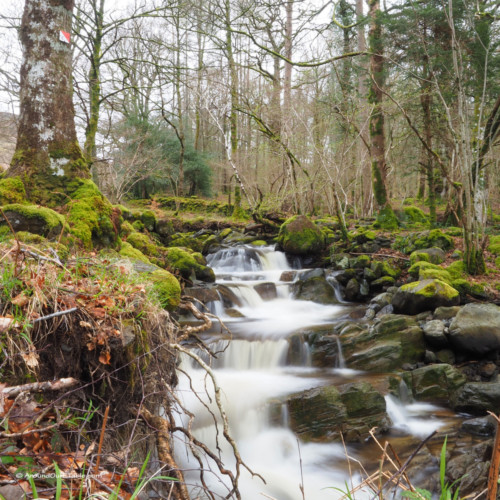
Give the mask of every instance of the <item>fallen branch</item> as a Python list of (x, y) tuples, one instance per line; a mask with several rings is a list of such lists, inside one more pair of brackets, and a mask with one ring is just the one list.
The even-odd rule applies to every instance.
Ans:
[(79, 309), (76, 307), (73, 308), (53, 313), (33, 320), (33, 324), (34, 323), (60, 316), (72, 313), (77, 311)]
[(65, 266), (60, 262), (59, 258), (57, 258), (57, 259), (44, 256), (26, 248), (21, 248), (20, 251), (36, 259), (37, 260), (43, 261), (47, 261), (53, 263), (66, 270)]
[(71, 377), (69, 378), (62, 378), (58, 380), (52, 381), (37, 382), (25, 384), (17, 386), (7, 387), (0, 389), (0, 394), (7, 396), (15, 396), (22, 392), (31, 391), (55, 391), (68, 388), (73, 386), (77, 384), (79, 381)]
[(182, 340), (193, 334), (202, 332), (207, 330), (212, 327), (212, 322), (208, 316), (202, 312), (198, 310), (194, 304), (190, 301), (183, 301), (180, 307), (186, 309), (192, 313), (194, 317), (204, 322), (203, 324), (198, 326), (184, 326), (182, 330), (182, 335), (178, 340)]

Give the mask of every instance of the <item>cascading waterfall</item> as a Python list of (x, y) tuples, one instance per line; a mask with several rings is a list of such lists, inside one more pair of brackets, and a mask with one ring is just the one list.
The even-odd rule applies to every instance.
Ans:
[[(241, 313), (242, 318), (229, 318), (233, 339), (214, 339), (213, 332), (209, 347), (217, 358), (211, 360), (211, 366), (221, 390), (223, 403), (229, 422), (231, 435), (235, 440), (244, 461), (252, 470), (265, 478), (266, 484), (243, 470), (238, 484), (244, 500), (252, 500), (266, 496), (281, 500), (302, 500), (301, 478), (303, 474), (305, 498), (317, 500), (331, 500), (343, 496), (330, 487), (345, 488), (345, 481), (350, 479), (345, 468), (345, 450), (341, 445), (330, 443), (300, 443), (288, 427), (288, 410), (283, 398), (288, 395), (328, 383), (332, 371), (309, 368), (305, 371), (297, 366), (297, 355), (292, 367), (287, 361), (290, 345), (289, 336), (301, 328), (319, 324), (331, 324), (346, 310), (344, 305), (324, 305), (312, 302), (292, 299), (290, 286), (295, 272), (288, 263), (284, 254), (267, 247), (242, 246), (220, 250), (206, 259), (216, 273), (217, 281), (230, 289), (239, 302), (232, 307)], [(195, 417), (192, 423), (193, 433), (212, 450), (220, 448), (225, 467), (234, 467), (235, 461), (230, 446), (215, 429), (216, 412), (213, 387), (205, 372), (190, 358), (184, 355), (181, 359), (178, 394), (184, 405)], [(186, 472), (186, 479), (191, 486), (192, 498), (209, 498), (199, 484), (199, 463), (188, 453), (181, 453), (177, 460)], [(216, 474), (217, 466), (211, 459), (204, 458), (205, 480), (210, 489), (222, 497), (228, 494), (228, 484)], [(387, 399), (387, 405), (396, 424), (409, 417), (395, 400)], [(345, 368), (342, 356), (341, 345), (338, 340), (339, 356), (338, 376), (352, 377), (359, 373)], [(306, 364), (311, 361), (306, 344), (299, 356)], [(368, 498), (369, 494), (358, 493), (356, 499)], [(208, 356), (200, 351), (196, 353), (208, 361)], [(269, 296), (263, 299), (263, 288)], [(182, 423), (187, 426), (187, 416)]]

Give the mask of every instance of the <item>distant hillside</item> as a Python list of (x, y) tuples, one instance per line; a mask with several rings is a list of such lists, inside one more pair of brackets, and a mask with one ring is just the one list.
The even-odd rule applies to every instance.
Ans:
[(3, 170), (9, 166), (15, 148), (17, 133), (17, 122), (16, 124), (17, 117), (11, 113), (0, 112), (0, 169)]

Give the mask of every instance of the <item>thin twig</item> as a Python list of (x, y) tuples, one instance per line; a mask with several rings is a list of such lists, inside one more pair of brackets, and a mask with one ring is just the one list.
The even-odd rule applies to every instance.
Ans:
[(7, 387), (0, 389), (0, 393), (7, 396), (15, 396), (22, 392), (31, 391), (49, 391), (47, 390), (55, 391), (68, 388), (73, 386), (79, 382), (75, 378), (69, 377), (71, 378), (62, 378), (58, 380), (52, 381), (37, 382), (25, 384), (17, 386)]
[(49, 319), (56, 317), (62, 316), (68, 314), (78, 311), (78, 307), (76, 307), (65, 310), (56, 312), (39, 318), (33, 320), (33, 324), (34, 323)]

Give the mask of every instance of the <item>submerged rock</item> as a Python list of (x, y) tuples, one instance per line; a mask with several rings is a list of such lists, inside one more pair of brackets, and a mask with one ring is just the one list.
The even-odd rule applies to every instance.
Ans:
[(313, 301), (322, 304), (338, 304), (338, 300), (336, 298), (335, 291), (333, 287), (323, 275), (319, 276), (315, 276), (297, 281), (293, 287), (295, 299), (302, 300)]

